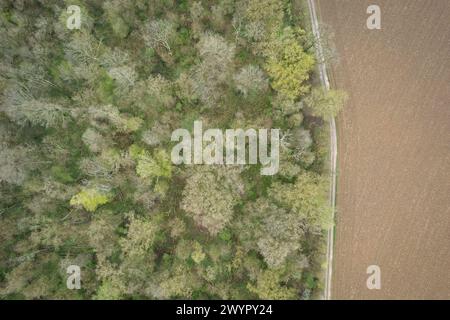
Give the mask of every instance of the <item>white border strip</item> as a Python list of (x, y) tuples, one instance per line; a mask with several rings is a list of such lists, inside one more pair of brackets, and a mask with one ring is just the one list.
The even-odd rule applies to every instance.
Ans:
[[(336, 173), (337, 151), (337, 139), (335, 119), (332, 117), (329, 122), (330, 136), (330, 179), (329, 202), (332, 209), (332, 216), (333, 222), (335, 217), (336, 189)], [(326, 66), (323, 60), (323, 49), (320, 41), (320, 37), (319, 27), (315, 4), (314, 0), (308, 0), (309, 11), (311, 19), (312, 28), (313, 34), (316, 39), (315, 48), (319, 64), (318, 64), (321, 83), (328, 91), (330, 88), (330, 83), (328, 78)], [(334, 225), (328, 229), (327, 240), (327, 267), (325, 279), (324, 298), (327, 300), (331, 299), (331, 285), (333, 261), (334, 233)]]

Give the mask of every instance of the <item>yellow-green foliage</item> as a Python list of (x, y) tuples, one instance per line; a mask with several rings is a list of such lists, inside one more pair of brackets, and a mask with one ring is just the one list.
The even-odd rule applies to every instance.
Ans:
[(344, 104), (348, 97), (347, 93), (341, 90), (326, 90), (322, 88), (314, 88), (309, 96), (305, 100), (306, 104), (312, 111), (314, 115), (324, 117), (335, 117), (339, 112), (343, 108)]
[(154, 178), (163, 177), (170, 178), (172, 173), (172, 168), (171, 161), (169, 156), (165, 151), (161, 149), (154, 152), (154, 154), (152, 157), (149, 153), (145, 151), (140, 154), (138, 158), (138, 163), (136, 169), (138, 175), (143, 178)]
[(199, 264), (204, 260), (206, 256), (204, 252), (203, 251), (201, 244), (197, 242), (194, 242), (194, 250), (191, 256), (195, 263)]
[(293, 184), (284, 184), (277, 182), (273, 184), (269, 191), (269, 196), (284, 207), (291, 209), (305, 219), (311, 225), (315, 225), (325, 229), (332, 225), (331, 216), (331, 209), (328, 205), (327, 200), (327, 190), (328, 184), (327, 179), (312, 172), (303, 172), (297, 176), (297, 181)]
[(313, 55), (306, 53), (290, 28), (285, 28), (283, 36), (268, 45), (268, 58), (266, 66), (267, 72), (272, 79), (271, 84), (273, 89), (290, 98), (294, 99), (308, 92), (310, 86), (305, 82), (308, 80), (315, 63)]
[(84, 207), (88, 211), (92, 212), (96, 210), (98, 206), (108, 203), (111, 199), (110, 194), (103, 193), (94, 188), (85, 188), (71, 198), (70, 205), (75, 206), (80, 205)]
[(144, 152), (144, 149), (141, 147), (135, 144), (134, 144), (129, 147), (129, 153), (132, 160), (137, 161), (142, 153)]
[(121, 298), (122, 293), (120, 289), (108, 280), (105, 280), (99, 287), (97, 291), (97, 293), (94, 299), (99, 300), (117, 300)]

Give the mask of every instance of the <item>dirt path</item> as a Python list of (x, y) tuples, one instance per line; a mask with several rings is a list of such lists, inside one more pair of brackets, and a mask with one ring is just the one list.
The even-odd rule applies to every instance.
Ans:
[[(446, 0), (421, 1), (417, 0), (319, 0), (317, 4), (322, 21), (332, 26), (335, 32), (340, 61), (333, 69), (332, 77), (336, 86), (345, 89), (350, 95), (350, 101), (338, 121), (339, 151), (337, 212), (337, 227), (334, 260), (332, 298), (407, 298), (450, 298), (450, 29), (448, 25), (450, 14), (450, 2)], [(366, 25), (366, 9), (371, 4), (379, 4), (382, 12), (382, 30), (367, 30)], [(368, 290), (366, 286), (366, 270), (369, 265), (380, 265), (382, 286), (381, 290)]]
[[(317, 60), (319, 61), (318, 66), (319, 75), (321, 84), (326, 90), (330, 90), (330, 82), (329, 82), (327, 66), (323, 60), (324, 54), (320, 39), (321, 37), (319, 25), (319, 21), (316, 10), (316, 5), (314, 0), (307, 0), (312, 31), (316, 40), (315, 49)], [(334, 117), (329, 120), (330, 144), (330, 165), (329, 163), (330, 173), (329, 204), (332, 210), (332, 215), (334, 220), (336, 195), (336, 190), (337, 146), (337, 134), (335, 121)], [(324, 282), (324, 291), (323, 298), (329, 300), (331, 297), (331, 285), (333, 261), (334, 245), (334, 226), (327, 230), (327, 250), (326, 254), (327, 262), (327, 267)]]

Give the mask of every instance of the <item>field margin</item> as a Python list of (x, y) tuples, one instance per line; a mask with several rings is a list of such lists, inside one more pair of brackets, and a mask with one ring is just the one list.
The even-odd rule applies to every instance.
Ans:
[[(326, 90), (330, 90), (330, 82), (328, 77), (326, 65), (323, 59), (323, 50), (320, 39), (321, 35), (320, 34), (316, 8), (314, 0), (307, 0), (312, 29), (313, 34), (316, 40), (315, 43), (315, 51), (318, 61), (319, 78), (322, 85)], [(335, 117), (331, 117), (329, 120), (330, 140), (329, 147), (330, 145), (330, 177), (329, 200), (329, 204), (332, 210), (332, 221), (334, 222), (335, 218), (336, 194), (336, 185), (337, 147), (337, 138)], [(326, 264), (326, 268), (324, 292), (324, 299), (329, 300), (331, 299), (331, 287), (333, 263), (334, 235), (335, 228), (333, 224), (327, 231), (327, 243)]]

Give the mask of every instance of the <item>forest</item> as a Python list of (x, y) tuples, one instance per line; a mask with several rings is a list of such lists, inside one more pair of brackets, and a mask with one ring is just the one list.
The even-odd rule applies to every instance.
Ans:
[[(319, 85), (316, 74), (315, 41), (310, 32), (307, 10), (302, 0), (223, 0), (211, 1), (173, 0), (34, 0), (5, 0), (0, 4), (0, 299), (316, 299), (322, 297), (325, 262), (326, 231), (333, 223), (328, 202), (329, 174), (328, 166), (329, 138), (327, 119), (336, 115), (344, 104), (346, 93), (334, 90), (326, 91)], [(260, 175), (261, 165), (174, 165), (171, 160), (171, 133), (179, 127), (192, 131), (194, 121), (202, 121), (204, 128), (281, 129), (279, 172), (271, 176)], [(72, 291), (67, 286), (67, 266), (78, 265), (81, 271), (81, 289)], [(69, 6), (80, 7), (81, 26), (68, 28)]]

